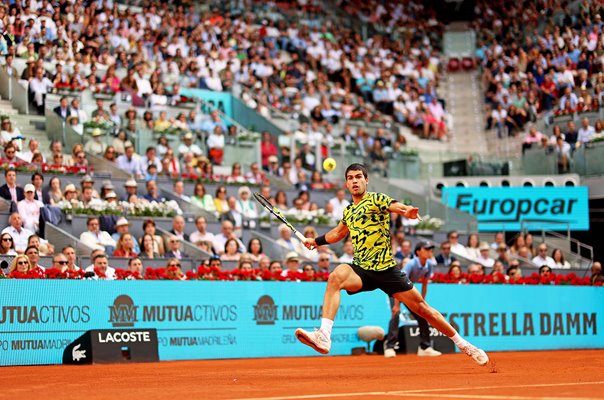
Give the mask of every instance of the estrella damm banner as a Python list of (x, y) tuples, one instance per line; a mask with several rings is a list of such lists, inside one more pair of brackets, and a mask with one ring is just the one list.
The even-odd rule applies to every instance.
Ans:
[(444, 204), (476, 216), (479, 230), (484, 231), (519, 230), (523, 229), (548, 230), (589, 230), (588, 187), (500, 187), (496, 188), (484, 187), (447, 187), (442, 189), (442, 199)]

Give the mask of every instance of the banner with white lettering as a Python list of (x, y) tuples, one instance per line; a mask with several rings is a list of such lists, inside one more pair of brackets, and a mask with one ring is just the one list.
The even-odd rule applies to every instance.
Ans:
[[(157, 332), (160, 360), (205, 359), (317, 355), (314, 351), (299, 343), (293, 334), (296, 328), (312, 329), (320, 325), (321, 307), (325, 283), (267, 282), (78, 281), (56, 280), (0, 280), (0, 365), (61, 364), (64, 348), (88, 330), (101, 329), (141, 330), (155, 328)], [(487, 285), (459, 285), (433, 284), (430, 289), (428, 302), (442, 312), (461, 334), (487, 350), (506, 350), (604, 348), (603, 315), (604, 289), (596, 287)], [(378, 291), (350, 296), (343, 293), (341, 306), (334, 325), (332, 355), (349, 355), (352, 348), (365, 345), (355, 335), (359, 326), (370, 325), (387, 326), (390, 314), (386, 296)], [(102, 341), (131, 339), (121, 334), (110, 338), (103, 336)]]
[(589, 220), (588, 187), (482, 187), (445, 187), (442, 191), (442, 200), (444, 204), (476, 216), (479, 231), (494, 231), (532, 229), (561, 230), (589, 230)]

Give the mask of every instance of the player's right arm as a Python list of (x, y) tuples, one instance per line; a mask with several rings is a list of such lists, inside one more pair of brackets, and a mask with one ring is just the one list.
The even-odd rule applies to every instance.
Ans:
[[(349, 234), (349, 229), (341, 221), (337, 226), (325, 234), (325, 238), (328, 243), (331, 244), (338, 242), (343, 239)], [(314, 238), (308, 238), (303, 242), (304, 246), (311, 250), (318, 247)]]

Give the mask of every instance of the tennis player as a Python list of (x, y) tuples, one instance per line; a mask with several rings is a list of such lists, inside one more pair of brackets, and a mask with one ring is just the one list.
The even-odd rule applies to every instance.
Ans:
[(337, 226), (326, 234), (313, 239), (308, 237), (303, 244), (310, 249), (340, 241), (350, 233), (354, 249), (354, 261), (350, 264), (341, 264), (330, 274), (323, 303), (321, 327), (313, 332), (297, 329), (296, 336), (302, 343), (311, 347), (321, 354), (327, 354), (331, 347), (331, 333), (335, 317), (340, 304), (340, 290), (346, 290), (349, 295), (379, 289), (403, 303), (411, 310), (427, 320), (431, 325), (450, 338), (460, 350), (482, 366), (486, 365), (489, 359), (486, 353), (462, 338), (437, 310), (429, 306), (407, 276), (395, 267), (396, 263), (391, 251), (390, 234), (390, 213), (394, 212), (410, 219), (421, 219), (418, 215), (418, 208), (402, 204), (384, 194), (367, 192), (368, 178), (367, 168), (363, 164), (353, 163), (346, 170), (346, 187), (351, 193), (353, 202), (345, 208), (342, 220)]

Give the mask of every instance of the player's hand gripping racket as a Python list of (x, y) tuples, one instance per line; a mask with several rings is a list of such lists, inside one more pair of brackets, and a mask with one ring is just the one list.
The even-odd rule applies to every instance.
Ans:
[(265, 208), (278, 219), (285, 224), (288, 228), (292, 230), (296, 237), (303, 242), (307, 239), (305, 236), (294, 228), (292, 224), (288, 222), (284, 215), (275, 207), (263, 196), (259, 193), (254, 193), (255, 199)]

